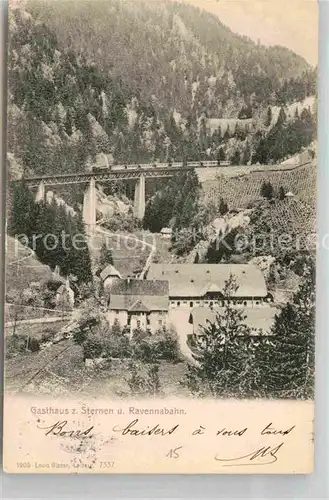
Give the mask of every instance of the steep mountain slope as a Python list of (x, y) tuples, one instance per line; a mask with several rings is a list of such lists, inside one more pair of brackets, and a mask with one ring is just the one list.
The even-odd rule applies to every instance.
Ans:
[[(246, 107), (270, 103), (282, 104), (290, 100), (301, 100), (314, 91), (311, 69), (304, 59), (283, 47), (267, 47), (256, 44), (249, 39), (235, 34), (220, 22), (217, 17), (187, 4), (162, 0), (98, 0), (94, 2), (66, 1), (47, 2), (31, 0), (27, 6), (33, 14), (54, 30), (63, 47), (71, 49), (78, 55), (86, 56), (114, 78), (119, 79), (130, 86), (136, 96), (160, 109), (174, 108), (186, 118), (189, 113), (200, 115), (205, 110), (208, 117), (236, 117)], [(282, 80), (294, 77), (294, 84), (282, 87)], [(303, 74), (302, 78), (295, 80)]]
[[(235, 163), (278, 161), (308, 145), (313, 138), (315, 129), (310, 108), (295, 116), (293, 126), (288, 123), (292, 119), (282, 108), (295, 101), (301, 101), (315, 93), (315, 74), (303, 59), (284, 48), (267, 48), (234, 34), (213, 16), (187, 5), (162, 1), (152, 2), (117, 0), (90, 2), (37, 2), (30, 0), (24, 9), (13, 9), (10, 14), (8, 135), (8, 150), (11, 155), (12, 175), (45, 174), (55, 172), (76, 172), (90, 168), (99, 153), (112, 154), (115, 162), (141, 162), (174, 159), (226, 158)], [(268, 110), (281, 108), (277, 118), (268, 117)], [(287, 144), (279, 148), (272, 146), (287, 136)], [(265, 145), (269, 135), (269, 148)]]

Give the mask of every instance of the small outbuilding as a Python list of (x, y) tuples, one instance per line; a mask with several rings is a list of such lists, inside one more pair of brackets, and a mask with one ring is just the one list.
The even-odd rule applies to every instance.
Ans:
[(122, 277), (119, 271), (111, 264), (108, 265), (108, 266), (104, 268), (100, 274), (100, 277), (102, 281), (104, 289), (110, 288), (112, 286), (115, 281), (122, 279)]

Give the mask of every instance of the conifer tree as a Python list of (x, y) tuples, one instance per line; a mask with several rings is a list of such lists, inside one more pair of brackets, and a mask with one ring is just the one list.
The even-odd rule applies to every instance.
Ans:
[(35, 226), (37, 214), (37, 209), (32, 194), (26, 185), (22, 182), (14, 185), (10, 194), (10, 207), (8, 223), (8, 231), (10, 235), (15, 236), (25, 234), (30, 240)]
[(198, 364), (189, 366), (186, 381), (187, 386), (194, 395), (215, 397), (224, 396), (245, 395), (249, 388), (249, 380), (250, 376), (249, 369), (250, 365), (248, 351), (248, 347), (250, 335), (250, 329), (245, 323), (246, 317), (243, 310), (233, 305), (232, 300), (238, 289), (235, 278), (231, 275), (225, 283), (223, 294), (226, 300), (226, 304), (223, 311), (219, 310), (216, 314), (215, 320), (203, 328), (202, 336), (195, 339), (195, 354), (192, 354)]
[(112, 250), (107, 246), (106, 242), (103, 242), (100, 252), (100, 260), (99, 262), (101, 267), (104, 267), (108, 265), (113, 265), (113, 257)]
[(226, 141), (229, 139), (230, 139), (231, 135), (230, 130), (230, 126), (228, 125), (226, 130), (223, 136), (223, 140)]
[(84, 283), (88, 283), (92, 281), (91, 262), (88, 244), (85, 232), (84, 224), (82, 218), (80, 214), (76, 215), (75, 228), (75, 234), (79, 236), (79, 244), (72, 245), (72, 251), (69, 256), (70, 262), (70, 272), (77, 277), (78, 284)]
[(284, 200), (285, 198), (285, 192), (283, 187), (281, 186), (280, 185), (279, 194), (279, 198), (280, 200)]
[(267, 110), (267, 114), (266, 119), (265, 126), (268, 127), (271, 125), (272, 121), (272, 110), (270, 106), (269, 106)]
[(299, 289), (293, 297), (292, 301), (287, 303), (282, 309), (280, 314), (276, 316), (274, 324), (271, 330), (271, 344), (267, 350), (266, 360), (264, 364), (263, 382), (267, 393), (273, 397), (288, 398), (312, 398), (314, 394), (315, 320), (315, 281), (314, 266), (312, 265), (304, 271), (303, 281)]
[(221, 197), (219, 205), (219, 212), (221, 215), (225, 215), (228, 211), (228, 205)]

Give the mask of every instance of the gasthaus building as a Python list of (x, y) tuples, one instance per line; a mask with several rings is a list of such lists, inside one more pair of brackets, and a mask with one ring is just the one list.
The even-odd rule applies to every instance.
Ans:
[(238, 287), (237, 293), (229, 300), (233, 300), (235, 304), (246, 308), (255, 307), (261, 307), (273, 301), (273, 296), (268, 292), (264, 277), (260, 269), (254, 265), (248, 264), (190, 264), (151, 264), (147, 277), (148, 280), (166, 280), (169, 284), (169, 293), (170, 309), (179, 308), (192, 310), (197, 307), (207, 306), (208, 307), (224, 306), (227, 299), (224, 295), (225, 282), (229, 279), (231, 275), (235, 277)]

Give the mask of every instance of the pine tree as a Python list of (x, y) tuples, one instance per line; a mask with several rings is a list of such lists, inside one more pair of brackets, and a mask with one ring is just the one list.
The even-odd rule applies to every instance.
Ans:
[(224, 151), (222, 147), (220, 148), (219, 148), (218, 152), (217, 159), (219, 162), (224, 161), (226, 160), (226, 156)]
[(231, 135), (230, 130), (230, 126), (228, 125), (226, 130), (223, 136), (223, 139), (224, 141), (228, 141), (230, 139)]
[(108, 248), (106, 242), (103, 242), (100, 252), (100, 258), (99, 262), (101, 267), (104, 267), (108, 265), (113, 265), (113, 258), (112, 249)]
[(196, 337), (195, 353), (193, 356), (198, 364), (189, 366), (186, 383), (192, 393), (204, 396), (222, 397), (227, 396), (246, 395), (250, 385), (249, 358), (248, 349), (250, 334), (250, 329), (245, 323), (244, 311), (232, 304), (232, 298), (238, 290), (238, 286), (232, 274), (225, 284), (223, 295), (226, 300), (226, 304), (222, 311), (217, 311), (215, 321), (203, 328), (202, 337)]
[(225, 215), (228, 211), (228, 205), (221, 197), (219, 205), (219, 212), (221, 215)]
[(269, 127), (271, 125), (272, 121), (272, 110), (270, 106), (269, 106), (267, 110), (267, 114), (265, 124), (266, 127)]
[(120, 336), (122, 333), (122, 328), (120, 324), (118, 319), (116, 318), (114, 321), (114, 322), (111, 329), (111, 334), (116, 336)]
[(280, 200), (284, 200), (285, 198), (285, 192), (283, 187), (281, 186), (280, 185), (279, 194), (279, 198)]
[(58, 251), (58, 245), (56, 241), (56, 235), (54, 235), (54, 230), (56, 222), (57, 208), (56, 202), (53, 201), (50, 205), (46, 202), (41, 202), (37, 204), (38, 208), (38, 214), (36, 220), (34, 232), (35, 234), (35, 239), (33, 244), (33, 248), (41, 262), (48, 265), (54, 269), (57, 264), (57, 260), (56, 256)]
[(92, 281), (91, 262), (88, 244), (85, 232), (84, 224), (82, 218), (80, 214), (78, 214), (75, 219), (74, 231), (72, 235), (72, 238), (79, 235), (78, 244), (75, 237), (75, 244), (72, 244), (72, 250), (68, 256), (69, 264), (69, 272), (76, 276), (78, 285), (82, 283), (86, 284)]
[(22, 183), (14, 184), (9, 194), (10, 198), (10, 204), (8, 226), (8, 230), (9, 234), (15, 237), (21, 235), (26, 235), (30, 241), (36, 223), (37, 209), (32, 194), (26, 185), (25, 185), (23, 180)]
[(304, 271), (303, 282), (291, 301), (286, 304), (275, 318), (274, 324), (271, 330), (270, 343), (263, 364), (263, 382), (267, 392), (271, 397), (294, 398), (312, 398), (314, 394), (315, 320), (315, 281), (314, 266), (312, 265)]
[(271, 183), (269, 182), (264, 181), (262, 184), (261, 189), (261, 196), (269, 200), (273, 198), (274, 194), (274, 189)]

